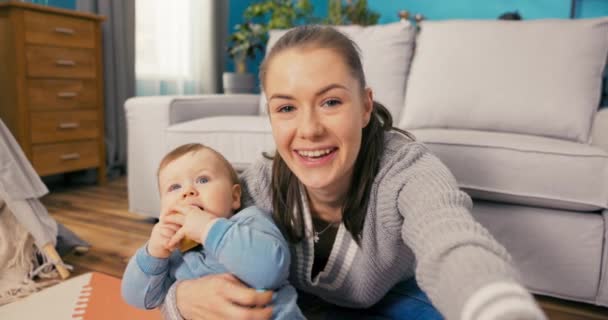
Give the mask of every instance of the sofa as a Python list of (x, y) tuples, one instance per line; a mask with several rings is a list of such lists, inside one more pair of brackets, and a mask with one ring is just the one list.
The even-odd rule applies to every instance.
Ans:
[[(417, 28), (406, 21), (368, 27), (350, 26), (339, 28), (356, 42), (361, 50), (366, 78), (375, 95), (392, 113), (395, 126), (409, 131), (422, 141), (451, 169), (462, 189), (470, 194), (474, 201), (473, 214), (510, 252), (526, 286), (534, 293), (604, 306), (608, 306), (608, 109), (598, 109), (603, 75), (608, 55), (608, 18), (597, 19), (509, 21), (485, 20), (424, 21)], [(265, 152), (273, 152), (274, 146), (263, 94), (141, 97), (133, 98), (125, 103), (128, 132), (128, 194), (130, 211), (157, 218), (159, 209), (156, 175), (157, 164), (166, 152), (183, 143), (200, 142), (219, 150), (238, 169), (244, 169)], [(272, 31), (267, 47), (272, 46), (285, 31)]]

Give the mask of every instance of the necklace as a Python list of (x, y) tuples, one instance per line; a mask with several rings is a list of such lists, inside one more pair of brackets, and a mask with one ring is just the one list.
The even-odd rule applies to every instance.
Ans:
[(319, 231), (314, 230), (314, 225), (313, 228), (313, 232), (314, 234), (313, 239), (314, 243), (318, 243), (318, 242), (320, 239), (320, 235), (322, 234), (335, 224), (336, 223), (329, 223), (323, 230)]

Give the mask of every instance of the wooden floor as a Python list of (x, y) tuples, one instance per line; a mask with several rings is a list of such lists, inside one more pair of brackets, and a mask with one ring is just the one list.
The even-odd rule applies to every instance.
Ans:
[[(122, 177), (109, 182), (104, 186), (73, 186), (49, 185), (51, 193), (42, 199), (52, 216), (62, 223), (92, 245), (91, 250), (84, 255), (69, 255), (63, 259), (75, 267), (74, 274), (79, 274), (90, 271), (100, 271), (120, 278), (129, 258), (147, 239), (154, 222), (139, 215), (128, 212), (126, 178)], [(608, 320), (608, 308), (602, 308), (590, 305), (543, 297), (537, 297), (550, 319), (557, 320), (578, 320), (603, 319)]]

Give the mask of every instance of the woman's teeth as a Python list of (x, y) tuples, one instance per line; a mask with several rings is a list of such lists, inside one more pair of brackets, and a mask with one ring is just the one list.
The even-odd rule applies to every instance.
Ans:
[(298, 150), (297, 153), (302, 156), (304, 157), (313, 158), (318, 158), (326, 155), (330, 153), (335, 149), (333, 148), (329, 148), (327, 149), (318, 150), (310, 151)]

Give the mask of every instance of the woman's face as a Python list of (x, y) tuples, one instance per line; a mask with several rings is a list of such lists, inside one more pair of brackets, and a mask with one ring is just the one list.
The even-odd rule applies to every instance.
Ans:
[(362, 90), (356, 78), (354, 78), (341, 56), (330, 49), (307, 48), (305, 49), (288, 49), (278, 54), (271, 60), (267, 70), (265, 82), (265, 93), (268, 98), (268, 106), (273, 135), (279, 153), (291, 170), (310, 191), (334, 192), (336, 197), (343, 195), (347, 192), (355, 162), (361, 146), (362, 130), (369, 122), (372, 109), (372, 94), (370, 89)]

